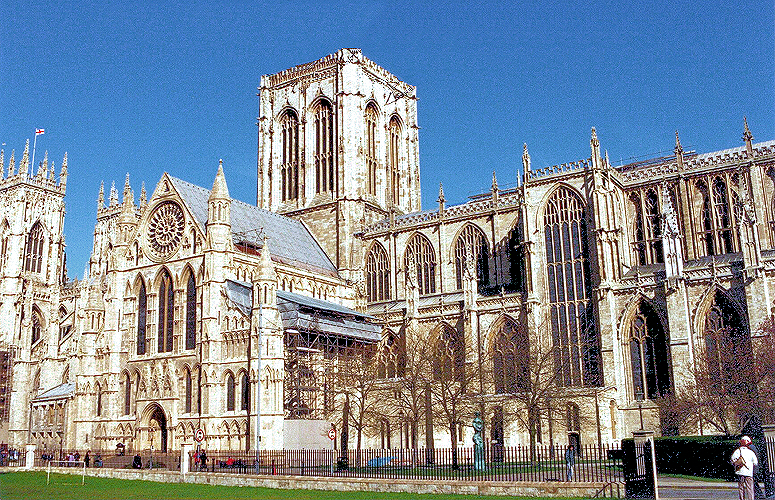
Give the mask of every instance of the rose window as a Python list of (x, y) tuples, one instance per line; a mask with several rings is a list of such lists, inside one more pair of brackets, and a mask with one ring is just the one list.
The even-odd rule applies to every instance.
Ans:
[(156, 208), (151, 216), (149, 226), (149, 241), (154, 252), (161, 256), (166, 256), (172, 253), (178, 246), (182, 238), (184, 226), (184, 218), (182, 210), (176, 203), (170, 202), (164, 202)]

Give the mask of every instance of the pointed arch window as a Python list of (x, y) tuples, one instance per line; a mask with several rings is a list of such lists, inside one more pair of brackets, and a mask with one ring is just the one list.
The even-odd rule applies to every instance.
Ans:
[(331, 103), (321, 99), (315, 109), (315, 152), (314, 159), (316, 167), (316, 193), (331, 192), (335, 191), (336, 181), (335, 176), (336, 170), (334, 166), (334, 136), (333, 109)]
[(495, 385), (495, 392), (499, 394), (506, 393), (515, 393), (528, 390), (530, 384), (529, 345), (526, 331), (508, 317), (499, 329), (495, 337), (492, 348), (493, 370)]
[(247, 373), (243, 373), (241, 377), (241, 404), (240, 406), (241, 410), (248, 410), (250, 397), (250, 388), (249, 379)]
[(125, 373), (123, 377), (124, 399), (124, 406), (123, 404), (124, 415), (129, 415), (131, 412), (131, 397), (132, 389), (131, 378), (129, 374)]
[(407, 279), (414, 282), (419, 289), (420, 294), (430, 294), (436, 292), (435, 272), (436, 266), (436, 260), (435, 253), (431, 244), (423, 235), (416, 234), (410, 241), (407, 247), (405, 255), (405, 266)]
[(39, 273), (41, 270), (43, 255), (44, 235), (43, 228), (40, 222), (38, 220), (32, 227), (27, 237), (25, 248), (25, 256), (24, 267), (25, 271)]
[(98, 417), (102, 415), (102, 387), (98, 381), (96, 384), (96, 404), (95, 413)]
[(297, 200), (299, 193), (299, 122), (297, 114), (294, 110), (288, 110), (283, 115), (281, 119), (283, 148), (282, 152), (281, 179), (281, 201)]
[(40, 339), (42, 334), (42, 322), (40, 312), (35, 308), (32, 313), (32, 317), (31, 338), (31, 345), (35, 345)]
[(144, 282), (140, 281), (140, 289), (138, 293), (137, 320), (137, 354), (141, 355), (146, 353), (146, 338), (147, 316), (147, 294)]
[(391, 201), (394, 206), (400, 204), (400, 149), (401, 127), (399, 119), (395, 116), (390, 119), (389, 126), (389, 174), (391, 194)]
[(522, 224), (520, 222), (509, 232), (508, 243), (508, 252), (510, 281), (508, 290), (522, 292), (526, 291), (526, 265)]
[(558, 384), (565, 386), (598, 386), (603, 382), (600, 356), (600, 343), (594, 319), (593, 306), (589, 298), (590, 282), (586, 242), (585, 209), (580, 197), (567, 187), (559, 187), (549, 200), (544, 212), (544, 229), (547, 259), (547, 273), (550, 315), (554, 353), (554, 361)]
[(193, 273), (190, 273), (187, 283), (186, 296), (186, 335), (185, 348), (188, 350), (195, 349), (196, 345), (196, 329), (197, 319), (196, 304), (196, 285)]
[(191, 413), (192, 409), (192, 392), (193, 394), (191, 371), (187, 368), (185, 368), (184, 379), (184, 385), (185, 383), (184, 391), (184, 413)]
[(455, 244), (455, 263), (457, 288), (462, 290), (468, 255), (476, 264), (476, 273), (477, 281), (480, 287), (485, 286), (489, 283), (489, 250), (486, 238), (481, 230), (472, 224), (468, 224), (463, 230), (458, 237)]
[(386, 250), (379, 243), (375, 243), (370, 250), (366, 260), (366, 281), (368, 302), (373, 302), (386, 300), (390, 300), (391, 296), (390, 285), (390, 275), (388, 257)]
[(736, 394), (750, 394), (749, 379), (739, 374), (750, 373), (751, 354), (751, 344), (749, 335), (738, 311), (726, 296), (720, 292), (716, 292), (705, 322), (706, 363), (711, 382), (720, 392)]
[(433, 374), (435, 380), (444, 381), (451, 381), (464, 382), (465, 356), (463, 339), (457, 330), (447, 326), (445, 326), (440, 329), (436, 344), (435, 354), (433, 357)]
[(728, 200), (726, 183), (718, 176), (713, 183), (713, 203), (715, 218), (715, 223), (718, 233), (719, 248), (723, 254), (733, 252), (732, 226)]
[(732, 213), (729, 208), (727, 184), (721, 177), (717, 177), (713, 180), (710, 190), (704, 181), (698, 181), (697, 188), (703, 199), (701, 215), (701, 225), (702, 229), (701, 238), (704, 244), (706, 255), (717, 255), (735, 252), (735, 241), (733, 229)]
[(667, 341), (660, 319), (653, 310), (651, 306), (644, 302), (640, 307), (633, 321), (630, 340), (630, 351), (634, 397), (637, 401), (647, 398), (654, 399), (668, 395), (671, 391), (670, 374), (670, 358)]
[(172, 284), (172, 280), (168, 272), (165, 270), (160, 281), (158, 299), (159, 303), (158, 316), (158, 352), (172, 352), (173, 338), (174, 302), (174, 292)]
[(377, 121), (378, 113), (376, 107), (373, 103), (369, 103), (366, 108), (365, 117), (366, 128), (365, 133), (366, 140), (365, 155), (367, 178), (367, 193), (371, 195), (376, 195), (377, 191), (377, 173), (378, 169), (377, 152)]
[(226, 389), (226, 411), (234, 411), (235, 407), (235, 380), (234, 375), (230, 373), (227, 378)]
[(380, 348), (378, 363), (378, 376), (381, 378), (389, 378), (402, 377), (405, 372), (405, 359), (403, 355), (403, 344), (402, 346), (403, 337), (399, 338), (390, 331), (383, 340), (382, 344)]
[(637, 192), (631, 195), (630, 199), (634, 206), (634, 221), (635, 227), (633, 244), (638, 264), (643, 265), (664, 262), (660, 206), (657, 193), (653, 189), (649, 189), (642, 198)]

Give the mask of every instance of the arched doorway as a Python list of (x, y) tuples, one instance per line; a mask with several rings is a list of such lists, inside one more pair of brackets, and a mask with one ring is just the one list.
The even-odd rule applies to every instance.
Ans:
[(163, 453), (167, 453), (168, 437), (167, 418), (162, 407), (156, 403), (151, 403), (142, 414), (147, 418), (147, 425), (148, 433), (145, 445)]

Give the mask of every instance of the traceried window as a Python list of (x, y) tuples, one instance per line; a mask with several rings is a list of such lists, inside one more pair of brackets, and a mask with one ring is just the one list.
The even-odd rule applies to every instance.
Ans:
[(582, 200), (568, 187), (560, 187), (552, 196), (547, 204), (544, 215), (544, 227), (547, 261), (547, 274), (551, 325), (558, 384), (565, 386), (598, 386), (602, 381), (600, 354), (600, 344), (594, 320), (593, 307), (589, 299), (590, 282), (586, 244), (585, 212)]
[(159, 288), (158, 302), (159, 306), (158, 311), (158, 352), (172, 352), (173, 340), (174, 306), (174, 292), (172, 284), (172, 279), (166, 270), (162, 276)]
[(234, 411), (235, 407), (235, 380), (234, 375), (230, 373), (227, 378), (226, 385), (226, 411)]
[(96, 395), (96, 405), (95, 412), (96, 416), (101, 416), (102, 412), (102, 388), (99, 382), (97, 382), (96, 385), (95, 389)]
[(314, 158), (316, 169), (316, 193), (331, 192), (335, 191), (336, 183), (334, 161), (334, 135), (333, 112), (332, 105), (327, 101), (321, 99), (315, 109), (315, 153)]
[(283, 148), (282, 150), (281, 181), (281, 202), (298, 199), (299, 192), (299, 122), (297, 114), (294, 110), (288, 110), (283, 115), (281, 119)]
[(462, 337), (458, 331), (444, 324), (439, 330), (438, 338), (436, 340), (435, 353), (433, 357), (433, 374), (435, 380), (444, 381), (454, 381), (463, 382), (465, 375), (465, 354), (464, 343)]
[(196, 325), (197, 321), (196, 310), (196, 286), (194, 277), (192, 273), (188, 279), (186, 293), (186, 335), (185, 348), (188, 350), (196, 348)]
[(633, 244), (638, 264), (643, 265), (664, 262), (663, 245), (661, 231), (661, 214), (657, 193), (650, 188), (642, 199), (639, 194), (635, 193), (630, 198), (634, 206), (634, 221), (635, 227)]
[(41, 270), (43, 254), (44, 235), (42, 225), (37, 221), (32, 227), (27, 237), (25, 248), (25, 256), (24, 267), (25, 271), (39, 273)]
[(31, 345), (34, 345), (40, 340), (42, 332), (42, 323), (40, 313), (37, 309), (33, 309), (32, 316)]
[(408, 244), (405, 255), (405, 266), (407, 279), (419, 288), (419, 294), (428, 294), (435, 293), (436, 289), (435, 275), (436, 263), (436, 257), (432, 246), (428, 239), (420, 234), (415, 234)]
[(391, 201), (393, 205), (399, 205), (400, 201), (400, 149), (401, 127), (399, 119), (395, 116), (391, 118), (389, 125), (389, 174), (391, 194)]
[(145, 354), (146, 350), (146, 337), (147, 315), (147, 296), (144, 282), (140, 281), (140, 289), (138, 294), (137, 317), (137, 354), (140, 355)]
[(495, 385), (495, 392), (499, 394), (504, 393), (515, 393), (529, 390), (530, 382), (529, 351), (527, 332), (508, 317), (498, 330), (494, 339), (492, 348), (493, 370)]
[(702, 238), (706, 255), (718, 255), (735, 252), (732, 216), (729, 208), (727, 186), (722, 177), (716, 177), (713, 181), (710, 192), (704, 181), (698, 181), (697, 188), (703, 199), (701, 215)]
[(365, 122), (366, 126), (365, 135), (366, 139), (365, 143), (365, 156), (367, 179), (367, 193), (373, 195), (377, 195), (377, 173), (378, 169), (377, 152), (377, 117), (378, 115), (376, 107), (373, 103), (369, 103), (366, 108), (365, 117)]
[(396, 336), (393, 332), (389, 332), (383, 340), (379, 349), (378, 368), (378, 376), (381, 378), (392, 378), (404, 376), (405, 371), (405, 358), (403, 354), (403, 348), (401, 342), (403, 338)]
[(366, 260), (366, 276), (367, 296), (369, 302), (388, 300), (391, 298), (390, 287), (390, 273), (387, 253), (380, 243), (375, 243), (370, 250)]
[(654, 399), (670, 394), (670, 362), (667, 342), (661, 322), (651, 306), (644, 302), (640, 307), (633, 321), (630, 340), (630, 351), (634, 397), (637, 400)]
[(728, 298), (721, 291), (716, 293), (706, 318), (705, 326), (706, 362), (711, 381), (720, 391), (730, 393), (750, 393), (749, 379), (739, 374), (750, 373), (750, 362), (751, 342), (740, 314)]
[(470, 223), (463, 230), (458, 237), (455, 244), (455, 263), (457, 288), (462, 290), (464, 277), (466, 270), (467, 260), (469, 257), (475, 262), (476, 272), (476, 276), (479, 286), (486, 286), (489, 282), (489, 251), (487, 241), (484, 235), (480, 229)]

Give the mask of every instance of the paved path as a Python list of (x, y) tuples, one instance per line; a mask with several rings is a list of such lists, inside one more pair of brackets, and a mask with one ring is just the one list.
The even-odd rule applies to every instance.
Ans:
[(735, 500), (738, 498), (736, 482), (710, 482), (687, 479), (666, 477), (660, 477), (658, 481), (660, 499), (703, 500)]

